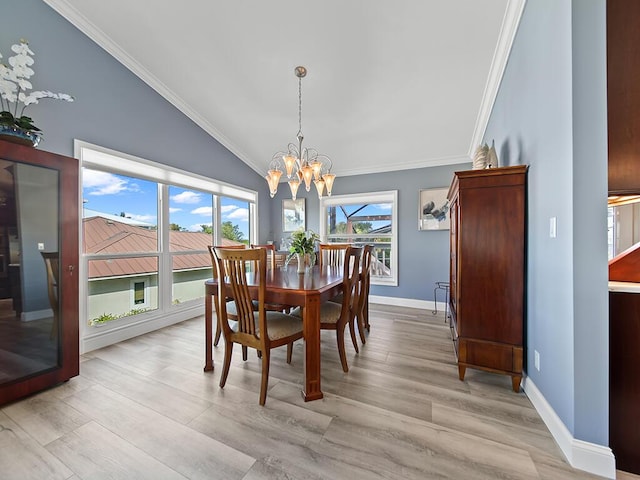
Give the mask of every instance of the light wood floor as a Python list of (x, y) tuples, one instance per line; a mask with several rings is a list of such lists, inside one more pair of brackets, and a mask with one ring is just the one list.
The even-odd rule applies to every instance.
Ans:
[[(300, 397), (302, 378), (302, 342), (296, 343), (292, 365), (285, 364), (285, 347), (273, 351), (267, 406), (259, 407), (260, 361), (252, 350), (246, 363), (237, 350), (225, 389), (218, 388), (223, 352), (223, 345), (215, 349), (215, 372), (204, 373), (203, 318), (194, 319), (82, 356), (81, 375), (60, 386), (0, 409), (0, 476), (3, 480), (54, 479), (246, 479), (505, 479), (583, 479), (596, 477), (570, 468), (525, 394), (511, 392), (510, 378), (468, 370), (465, 382), (459, 382), (448, 329), (442, 316), (432, 316), (430, 311), (371, 305), (371, 333), (359, 356), (349, 346), (350, 373), (341, 372), (333, 331), (322, 333), (322, 387), (326, 398), (305, 404)], [(619, 478), (639, 478), (620, 473)]]

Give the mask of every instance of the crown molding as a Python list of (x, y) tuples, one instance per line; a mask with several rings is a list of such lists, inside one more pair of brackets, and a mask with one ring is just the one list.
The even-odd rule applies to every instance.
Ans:
[(526, 0), (509, 0), (506, 8), (498, 41), (494, 54), (474, 130), (468, 153), (469, 157), (472, 158), (477, 147), (482, 142), (504, 73), (526, 2)]
[(456, 155), (456, 156), (432, 158), (433, 159), (421, 159), (413, 161), (400, 163), (394, 163), (391, 165), (386, 165), (375, 168), (369, 166), (361, 168), (334, 169), (334, 172), (340, 177), (379, 173), (384, 173), (392, 171), (408, 170), (457, 164), (472, 163), (472, 159), (465, 155)]

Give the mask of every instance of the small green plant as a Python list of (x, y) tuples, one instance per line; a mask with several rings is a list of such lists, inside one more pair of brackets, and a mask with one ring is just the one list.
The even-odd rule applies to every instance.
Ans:
[(319, 235), (311, 230), (306, 230), (300, 229), (295, 231), (291, 235), (291, 240), (289, 249), (289, 253), (286, 260), (287, 264), (296, 254), (311, 254), (315, 252), (316, 244), (320, 239)]
[(113, 314), (108, 313), (104, 313), (99, 316), (89, 321), (89, 325), (95, 325), (105, 323), (116, 319), (119, 318), (118, 316)]
[(92, 326), (105, 323), (111, 321), (119, 319), (124, 317), (136, 315), (152, 309), (149, 308), (135, 308), (126, 313), (120, 314), (105, 313), (93, 319), (89, 319), (89, 325)]

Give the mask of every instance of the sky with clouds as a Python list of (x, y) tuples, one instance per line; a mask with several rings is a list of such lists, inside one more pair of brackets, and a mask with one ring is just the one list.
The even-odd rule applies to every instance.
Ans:
[[(149, 181), (85, 168), (83, 172), (83, 205), (88, 209), (118, 216), (124, 211), (125, 216), (140, 221), (157, 225), (157, 184)], [(202, 231), (201, 225), (212, 226), (212, 195), (209, 193), (171, 186), (169, 190), (169, 203), (170, 221), (189, 231)], [(222, 221), (230, 221), (239, 227), (245, 238), (249, 238), (248, 225), (248, 203), (222, 196), (221, 201)]]

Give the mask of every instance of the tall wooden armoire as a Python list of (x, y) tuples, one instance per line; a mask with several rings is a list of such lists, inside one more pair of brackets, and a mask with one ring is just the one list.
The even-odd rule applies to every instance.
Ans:
[(513, 391), (519, 392), (524, 359), (523, 342), (525, 315), (526, 210), (526, 177), (528, 165), (456, 172), (448, 193), (451, 208), (450, 251), (450, 297), (451, 327), (458, 364), (460, 381), (464, 379), (467, 367), (512, 376)]

